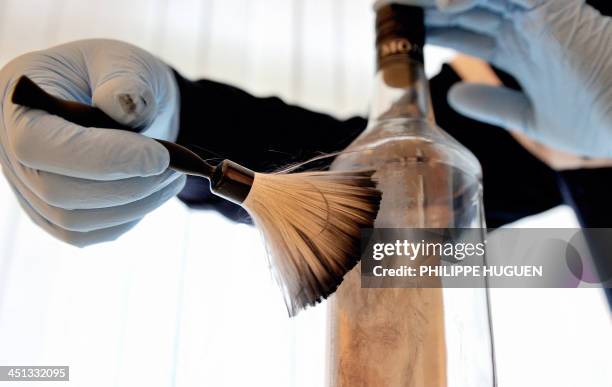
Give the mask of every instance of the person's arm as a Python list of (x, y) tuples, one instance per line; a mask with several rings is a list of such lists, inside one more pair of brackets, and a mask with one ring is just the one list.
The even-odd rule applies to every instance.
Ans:
[[(277, 98), (258, 98), (231, 86), (209, 81), (190, 82), (177, 75), (181, 97), (181, 128), (178, 143), (196, 147), (210, 158), (231, 158), (256, 170), (267, 171), (323, 153), (342, 150), (363, 131), (367, 124), (365, 118), (357, 117), (344, 121), (329, 116), (286, 104)], [(453, 110), (447, 103), (446, 96), (450, 87), (461, 80), (450, 67), (445, 67), (443, 71), (431, 81), (433, 104), (439, 124), (465, 145), (479, 158), (484, 170), (486, 220), (489, 227), (497, 227), (546, 210), (562, 203), (553, 171), (516, 143), (508, 133), (499, 128), (495, 130), (486, 125), (462, 116)], [(209, 192), (207, 180), (189, 177), (187, 185), (178, 197), (192, 208), (214, 209), (237, 221), (248, 221), (248, 215), (237, 206), (217, 198)], [(518, 181), (511, 176), (522, 176)]]
[[(517, 133), (508, 132), (517, 142), (512, 145), (512, 141), (505, 141), (505, 145), (491, 141), (488, 147), (479, 148), (479, 141), (470, 140), (470, 134), (465, 132), (465, 128), (476, 128), (477, 123), (468, 121), (462, 122), (457, 121), (452, 118), (456, 113), (447, 105), (442, 87), (432, 87), (435, 96), (434, 105), (437, 109), (445, 127), (450, 128), (454, 126), (459, 130), (449, 129), (465, 144), (471, 142), (475, 143), (471, 147), (484, 164), (485, 174), (485, 204), (488, 225), (496, 225), (519, 215), (516, 211), (506, 211), (516, 204), (503, 195), (491, 194), (491, 188), (495, 191), (503, 187), (502, 179), (512, 183), (509, 189), (509, 196), (513, 196), (513, 190), (525, 191), (521, 196), (525, 198), (531, 197), (532, 205), (527, 207), (532, 210), (541, 209), (563, 203), (571, 206), (579, 220), (594, 258), (594, 262), (602, 283), (612, 279), (612, 261), (610, 257), (612, 246), (608, 230), (612, 221), (612, 203), (609, 199), (608, 183), (612, 178), (612, 168), (603, 168), (610, 165), (611, 159), (591, 159), (587, 160), (565, 153), (535, 142)], [(462, 81), (500, 85), (521, 91), (520, 85), (509, 75), (499, 70), (493, 70), (484, 62), (460, 56), (453, 63), (453, 68), (461, 75)], [(484, 152), (500, 153), (501, 159), (511, 160), (491, 169), (492, 175), (486, 172), (490, 165), (485, 159), (495, 163), (498, 158), (485, 156)], [(449, 67), (445, 67), (440, 76), (447, 78), (446, 84), (450, 87), (460, 79), (452, 74)], [(483, 127), (480, 131), (472, 131), (473, 135), (483, 140), (490, 136), (486, 132), (492, 130)], [(612, 289), (605, 288), (610, 305), (612, 308)], [(533, 170), (528, 174), (518, 174), (515, 170)], [(490, 203), (489, 198), (497, 202), (497, 197), (508, 203)], [(524, 157), (525, 150), (536, 158)], [(524, 148), (524, 152), (514, 148), (519, 144)], [(507, 179), (512, 175), (522, 177), (519, 179)], [(489, 177), (501, 181), (492, 183)], [(497, 133), (503, 133), (501, 128), (496, 128)], [(504, 166), (510, 168), (503, 174)], [(451, 125), (447, 120), (456, 121)]]
[[(188, 147), (214, 162), (227, 158), (260, 172), (269, 172), (297, 162), (301, 162), (322, 154), (332, 153), (344, 149), (364, 130), (367, 123), (365, 119), (357, 117), (346, 120), (340, 120), (330, 116), (287, 104), (275, 97), (259, 98), (232, 86), (208, 80), (190, 81), (175, 73), (180, 93), (180, 130), (177, 142)], [(191, 208), (214, 209), (234, 220), (248, 222), (248, 216), (238, 206), (211, 195), (207, 180), (189, 176), (185, 188), (178, 197)]]

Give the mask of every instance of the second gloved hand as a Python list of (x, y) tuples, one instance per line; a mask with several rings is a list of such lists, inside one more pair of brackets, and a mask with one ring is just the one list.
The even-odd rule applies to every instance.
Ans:
[(444, 45), (481, 58), (513, 75), (521, 83), (524, 93), (504, 88), (478, 85), (460, 84), (454, 87), (449, 95), (450, 103), (459, 111), (470, 117), (524, 133), (533, 139), (557, 149), (588, 157), (612, 157), (612, 18), (604, 16), (582, 0), (481, 0), (476, 7), (464, 12), (450, 14), (432, 10), (427, 13), (429, 43)]
[[(169, 169), (169, 155), (165, 148), (147, 136), (174, 141), (177, 135), (179, 106), (177, 85), (170, 68), (158, 59), (137, 47), (122, 42), (107, 40), (85, 40), (71, 43), (24, 55), (12, 61), (0, 71), (0, 161), (4, 174), (23, 208), (38, 225), (57, 238), (78, 246), (113, 240), (131, 228), (144, 216), (178, 193), (184, 185), (186, 177)], [(26, 75), (48, 92), (61, 98), (97, 106), (117, 121), (141, 130), (142, 134), (103, 128), (84, 128), (45, 112), (15, 105), (11, 101), (13, 87), (20, 75)]]

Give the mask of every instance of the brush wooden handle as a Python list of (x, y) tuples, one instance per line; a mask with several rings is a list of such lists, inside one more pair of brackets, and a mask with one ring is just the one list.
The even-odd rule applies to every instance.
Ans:
[[(17, 82), (12, 95), (12, 102), (30, 108), (42, 110), (84, 127), (90, 127), (116, 129), (138, 132), (139, 130), (119, 123), (98, 108), (77, 102), (64, 100), (49, 94), (41, 88), (24, 74)], [(196, 154), (183, 146), (163, 140), (155, 140), (167, 149), (170, 155), (170, 165), (173, 169), (188, 174), (210, 178), (214, 172), (214, 167), (205, 162)]]

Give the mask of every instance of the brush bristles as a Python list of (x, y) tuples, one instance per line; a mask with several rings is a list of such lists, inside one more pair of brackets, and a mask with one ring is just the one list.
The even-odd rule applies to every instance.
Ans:
[(318, 303), (336, 290), (346, 273), (354, 267), (359, 260), (361, 228), (371, 228), (378, 211), (381, 195), (371, 178), (372, 171), (339, 172), (311, 172), (291, 174), (256, 174), (253, 186), (243, 205), (250, 213), (256, 225), (262, 232), (267, 245), (270, 263), (274, 276), (281, 287), (290, 316), (294, 316), (305, 307)]

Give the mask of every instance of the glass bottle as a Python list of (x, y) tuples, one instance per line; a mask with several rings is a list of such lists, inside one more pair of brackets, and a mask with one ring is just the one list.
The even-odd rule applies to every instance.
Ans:
[[(476, 228), (484, 241), (485, 227), (482, 201), (481, 166), (471, 152), (436, 126), (431, 107), (428, 82), (425, 75), (422, 48), (425, 40), (422, 9), (401, 5), (386, 5), (377, 10), (377, 55), (378, 67), (368, 129), (333, 162), (332, 169), (341, 170), (373, 168), (382, 196), (381, 208), (375, 223), (375, 228)], [(487, 290), (485, 286), (473, 289), (443, 288), (396, 288), (374, 289), (361, 288), (360, 264), (348, 275), (328, 304), (328, 386), (333, 387), (489, 387), (495, 386), (495, 376)]]

